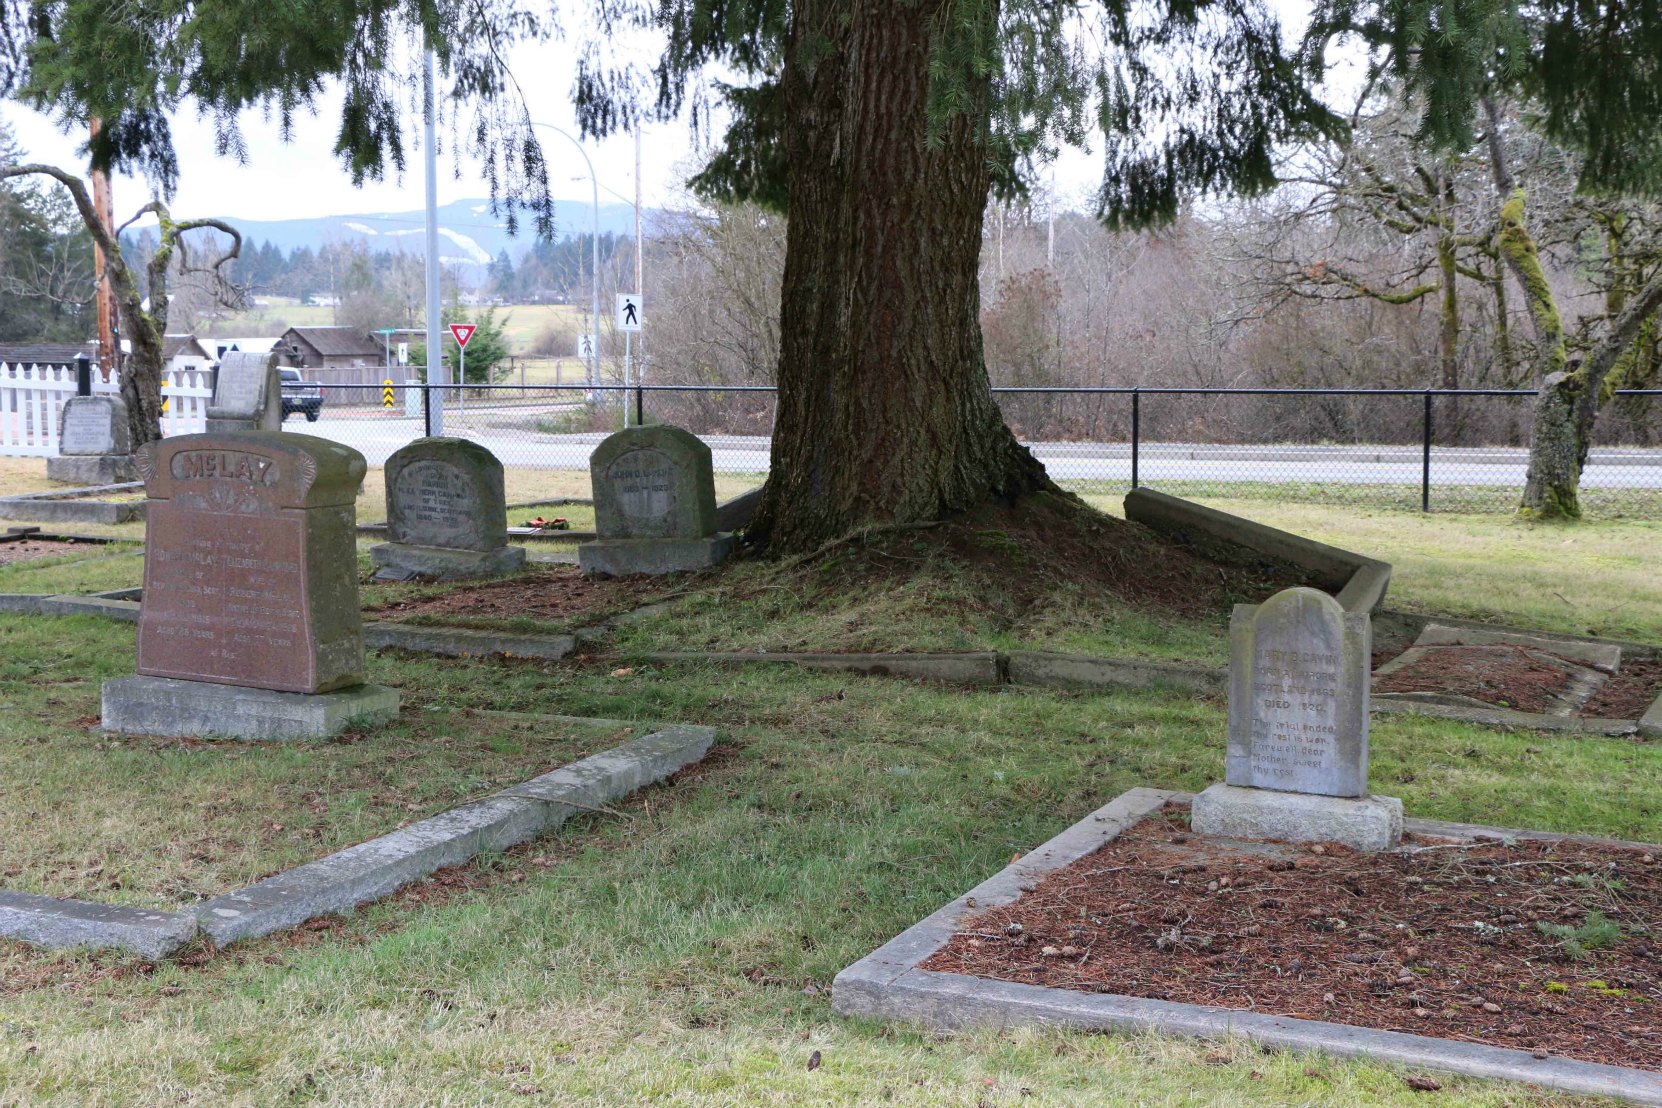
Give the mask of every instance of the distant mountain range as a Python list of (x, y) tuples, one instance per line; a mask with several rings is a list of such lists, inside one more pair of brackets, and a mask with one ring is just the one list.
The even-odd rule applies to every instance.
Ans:
[[(425, 213), (420, 209), (408, 211), (366, 213), (283, 220), (262, 220), (231, 216), (222, 217), (252, 242), (272, 243), (286, 253), (301, 247), (319, 248), (328, 244), (361, 241), (371, 249), (424, 254)], [(506, 218), (492, 214), (487, 199), (464, 199), (441, 205), (438, 212), (442, 260), (448, 263), (485, 266), (504, 248), (516, 263), (535, 240), (534, 217), (522, 212), (517, 236), (509, 237)], [(590, 202), (556, 200), (556, 240), (590, 232), (593, 208)], [(633, 235), (634, 206), (622, 203), (601, 203), (599, 210), (600, 234)], [(654, 210), (643, 210), (643, 222), (650, 228)]]

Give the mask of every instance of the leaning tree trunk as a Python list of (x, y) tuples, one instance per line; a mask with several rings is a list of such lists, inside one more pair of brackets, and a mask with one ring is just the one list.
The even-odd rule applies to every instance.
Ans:
[(782, 290), (779, 389), (771, 474), (750, 535), (776, 552), (807, 550), (866, 525), (925, 521), (1050, 486), (1042, 466), (1008, 430), (990, 392), (982, 345), (978, 276), (983, 220), (990, 182), (984, 129), (988, 91), (983, 81), (963, 111), (930, 135), (929, 74), (935, 36), (950, 0), (803, 0), (796, 4), (782, 79), (786, 107), (789, 202), (787, 257)]

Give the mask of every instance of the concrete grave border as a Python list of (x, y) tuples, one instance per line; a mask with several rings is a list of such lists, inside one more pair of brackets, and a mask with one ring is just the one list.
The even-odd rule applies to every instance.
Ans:
[(52, 523), (117, 524), (145, 519), (146, 501), (112, 501), (96, 499), (101, 496), (144, 490), (144, 482), (126, 482), (116, 484), (18, 494), (0, 498), (0, 519), (16, 519)]
[[(1138, 659), (1119, 659), (1039, 651), (863, 654), (778, 652), (772, 653), (680, 651), (643, 653), (643, 661), (667, 664), (796, 665), (824, 672), (845, 672), (962, 684), (1104, 689), (1169, 687), (1202, 695), (1222, 693), (1227, 685), (1227, 669)], [(620, 627), (655, 614), (664, 607), (657, 603), (566, 634), (524, 634), (373, 621), (363, 624), (366, 644), (375, 649), (393, 647), (450, 657), (514, 656), (556, 661), (574, 652), (579, 643), (595, 644)], [(1411, 694), (1377, 694), (1371, 698), (1371, 712), (1420, 715), (1485, 726), (1579, 735), (1662, 740), (1662, 694), (1638, 720), (1551, 716), (1498, 708), (1478, 708), (1420, 702)], [(0, 612), (52, 615), (93, 615), (136, 623), (140, 604), (129, 598), (134, 589), (88, 595), (0, 594)], [(1654, 655), (1658, 648), (1635, 643), (1626, 644)], [(1566, 641), (1610, 642), (1558, 636)]]
[(1344, 609), (1351, 612), (1376, 612), (1382, 608), (1392, 571), (1390, 564), (1155, 490), (1139, 486), (1126, 495), (1123, 502), (1124, 517), (1226, 565), (1265, 560), (1294, 566), (1306, 572), (1313, 584), (1334, 595)]
[[(1027, 1025), (1156, 1032), (1216, 1039), (1239, 1035), (1259, 1044), (1447, 1071), (1477, 1077), (1525, 1082), (1571, 1092), (1662, 1105), (1662, 1073), (1551, 1057), (1538, 1059), (1528, 1051), (1227, 1008), (1027, 985), (916, 968), (949, 941), (964, 914), (1010, 903), (1038, 878), (1086, 856), (1168, 802), (1189, 800), (1189, 794), (1138, 787), (1128, 791), (840, 972), (833, 981), (832, 1008), (838, 1015), (889, 1021), (903, 1020), (939, 1029)], [(1422, 834), (1457, 839), (1532, 839), (1610, 842), (1565, 835), (1410, 819), (1405, 829)]]
[[(160, 960), (202, 934), (221, 947), (235, 940), (272, 934), (320, 915), (349, 912), (444, 867), (463, 864), (483, 852), (501, 850), (552, 831), (578, 813), (606, 810), (606, 804), (663, 779), (706, 756), (716, 737), (715, 727), (674, 724), (558, 769), (215, 898), (184, 911), (164, 912), (0, 890), (0, 937), (19, 939), (47, 948), (116, 948)], [(545, 717), (609, 728), (620, 721)]]

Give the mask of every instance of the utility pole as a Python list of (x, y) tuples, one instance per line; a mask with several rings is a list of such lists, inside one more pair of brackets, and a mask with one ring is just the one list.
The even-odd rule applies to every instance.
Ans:
[(425, 175), (426, 303), (426, 373), (429, 420), (427, 434), (438, 437), (444, 434), (443, 413), (444, 389), (431, 387), (448, 383), (448, 374), (444, 364), (441, 339), (440, 266), (438, 251), (436, 135), (437, 89), (436, 56), (430, 48), (427, 53), (424, 88), (425, 94), (425, 125), (424, 148)]
[[(102, 379), (108, 382), (111, 372), (119, 367), (120, 357), (115, 299), (107, 260), (101, 246), (94, 242), (95, 267), (99, 277), (96, 296), (98, 362)], [(113, 199), (108, 174), (99, 170), (91, 172), (94, 205), (99, 221), (107, 233), (113, 234)], [(90, 121), (90, 132), (95, 139), (101, 130), (101, 121), (95, 118)]]

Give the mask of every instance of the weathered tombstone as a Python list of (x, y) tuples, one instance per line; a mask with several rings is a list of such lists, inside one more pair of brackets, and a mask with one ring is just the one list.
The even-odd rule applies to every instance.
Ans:
[(208, 406), (206, 428), (208, 433), (236, 431), (278, 431), (282, 425), (282, 405), (276, 354), (235, 351), (225, 355), (215, 375), (213, 393)]
[(62, 407), (59, 426), (59, 456), (47, 459), (48, 479), (83, 485), (100, 485), (133, 480), (135, 475), (127, 410), (123, 401), (115, 395), (73, 396)]
[(212, 735), (259, 739), (329, 736), (353, 721), (379, 722), (397, 716), (397, 692), (364, 683), (365, 660), (357, 584), (355, 497), (367, 464), (356, 450), (315, 437), (264, 431), (178, 436), (145, 446), (136, 457), (148, 492), (145, 577), (138, 631), (138, 676), (104, 683), (102, 724), (107, 731), (179, 736)]
[(392, 454), (384, 464), (389, 542), (371, 548), (371, 557), (379, 578), (398, 579), (426, 576), (448, 579), (502, 575), (522, 568), (527, 557), (523, 548), (508, 546), (503, 466), (485, 447), (463, 439), (433, 437), (416, 440)]
[(1395, 845), (1402, 832), (1401, 800), (1368, 794), (1368, 749), (1371, 625), (1367, 613), (1348, 612), (1331, 596), (1314, 588), (1293, 588), (1276, 594), (1261, 605), (1237, 605), (1232, 616), (1226, 780), (1195, 797), (1191, 819), (1196, 832), (1227, 837), (1340, 842), (1358, 849), (1377, 850)]
[(733, 535), (718, 531), (710, 447), (689, 432), (672, 426), (634, 427), (611, 435), (598, 446), (591, 458), (591, 476), (598, 540), (579, 546), (579, 563), (584, 574), (661, 574), (706, 568), (718, 564), (732, 551)]

